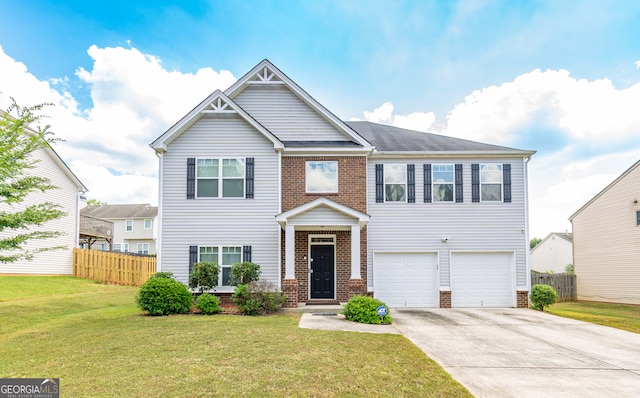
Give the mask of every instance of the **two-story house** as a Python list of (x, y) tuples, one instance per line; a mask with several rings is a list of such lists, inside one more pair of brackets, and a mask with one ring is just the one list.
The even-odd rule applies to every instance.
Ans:
[(316, 302), (345, 302), (355, 294), (371, 294), (394, 307), (504, 307), (527, 306), (529, 286), (527, 204), (527, 162), (534, 152), (497, 146), (365, 122), (343, 122), (267, 60), (263, 61), (225, 91), (215, 91), (150, 145), (159, 156), (160, 177), (158, 270), (171, 272), (186, 284), (192, 264), (199, 261), (215, 261), (222, 267), (217, 293), (230, 293), (230, 265), (240, 261), (252, 261), (261, 265), (262, 277), (279, 285), (288, 296), (287, 307)]
[(113, 239), (112, 244), (103, 239), (98, 239), (91, 245), (91, 249), (108, 251), (110, 250), (114, 251), (150, 255), (156, 254), (156, 245), (157, 223), (158, 207), (147, 204), (117, 204), (113, 205), (95, 205), (87, 206), (80, 210), (80, 215), (113, 222)]

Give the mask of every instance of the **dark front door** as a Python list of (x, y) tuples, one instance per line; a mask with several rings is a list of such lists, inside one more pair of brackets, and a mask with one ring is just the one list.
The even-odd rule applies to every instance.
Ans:
[(334, 245), (312, 245), (311, 248), (311, 298), (314, 299), (334, 299), (334, 270), (335, 266), (334, 257)]

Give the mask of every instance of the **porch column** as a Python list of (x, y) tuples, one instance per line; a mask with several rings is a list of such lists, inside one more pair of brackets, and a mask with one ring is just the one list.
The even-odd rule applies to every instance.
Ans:
[(286, 244), (285, 253), (285, 279), (295, 279), (295, 226), (287, 224), (285, 231), (285, 246)]
[(361, 279), (360, 266), (360, 228), (359, 224), (351, 225), (351, 279)]

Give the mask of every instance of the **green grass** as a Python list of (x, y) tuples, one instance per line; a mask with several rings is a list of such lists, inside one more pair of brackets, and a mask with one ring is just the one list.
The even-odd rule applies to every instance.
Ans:
[(285, 314), (263, 317), (181, 315), (165, 317), (144, 317), (133, 301), (137, 288), (104, 285), (68, 277), (0, 277), (0, 376), (5, 377), (60, 377), (61, 396), (86, 397), (164, 397), (253, 396), (330, 397), (343, 396), (470, 397), (468, 391), (404, 337), (398, 335), (319, 331), (298, 328), (299, 314)]
[(552, 314), (568, 318), (599, 324), (636, 333), (640, 333), (640, 306), (629, 305), (586, 302), (561, 302), (545, 308), (545, 310)]

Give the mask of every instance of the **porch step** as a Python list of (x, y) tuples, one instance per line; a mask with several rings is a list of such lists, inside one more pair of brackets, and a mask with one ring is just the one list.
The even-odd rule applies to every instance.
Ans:
[(331, 305), (338, 305), (340, 304), (338, 300), (320, 299), (315, 299), (311, 300), (308, 300), (306, 303), (307, 306), (316, 305), (320, 305), (324, 306)]

